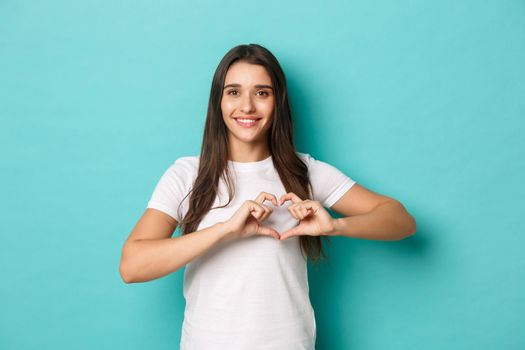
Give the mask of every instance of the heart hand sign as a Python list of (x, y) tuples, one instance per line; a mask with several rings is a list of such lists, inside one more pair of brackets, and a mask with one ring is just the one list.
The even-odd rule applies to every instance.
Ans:
[[(288, 238), (301, 235), (318, 236), (333, 232), (334, 228), (333, 218), (318, 201), (310, 200), (302, 200), (297, 195), (292, 192), (285, 194), (277, 201), (275, 195), (265, 192), (261, 192), (255, 200), (246, 200), (237, 210), (228, 221), (224, 222), (224, 228), (228, 233), (227, 238), (241, 238), (253, 235), (267, 235), (282, 241)], [(269, 200), (276, 206), (281, 206), (287, 201), (294, 203), (288, 207), (288, 211), (295, 219), (300, 220), (300, 224), (293, 228), (280, 233), (273, 229), (262, 224), (272, 213), (272, 208), (263, 204), (264, 200)]]

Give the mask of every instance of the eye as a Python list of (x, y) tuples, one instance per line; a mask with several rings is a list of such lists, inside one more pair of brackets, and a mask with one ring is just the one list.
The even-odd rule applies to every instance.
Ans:
[(234, 96), (238, 94), (238, 91), (236, 90), (230, 90), (226, 93), (229, 95), (234, 95)]
[(263, 90), (260, 90), (256, 93), (262, 93), (262, 96), (267, 96), (270, 94), (268, 92)]

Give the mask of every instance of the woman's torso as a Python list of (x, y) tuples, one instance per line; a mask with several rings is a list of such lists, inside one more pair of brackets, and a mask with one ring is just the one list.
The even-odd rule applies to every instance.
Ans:
[[(298, 236), (281, 242), (269, 236), (257, 235), (225, 242), (210, 249), (187, 265), (184, 274), (184, 294), (186, 305), (181, 341), (181, 349), (291, 349), (314, 349), (316, 328), (314, 312), (310, 302), (306, 260), (301, 253)], [(242, 164), (230, 162), (236, 194), (228, 206), (210, 210), (201, 222), (198, 229), (210, 226), (217, 222), (228, 220), (246, 199), (254, 200), (262, 191), (272, 193), (278, 198), (286, 193), (270, 158), (262, 161)], [(262, 224), (282, 232), (297, 225), (298, 221), (287, 212), (288, 202), (276, 207), (269, 200), (263, 204), (272, 207), (273, 212)], [(218, 194), (213, 207), (226, 204), (228, 200), (227, 187), (221, 178)], [(197, 170), (199, 158), (195, 157), (191, 161)]]

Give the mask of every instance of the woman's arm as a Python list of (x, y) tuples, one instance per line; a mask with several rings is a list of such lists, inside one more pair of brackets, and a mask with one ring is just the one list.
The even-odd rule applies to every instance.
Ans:
[(386, 240), (391, 241), (400, 240), (416, 233), (416, 221), (406, 210), (400, 202), (392, 198), (373, 192), (358, 184), (354, 184), (331, 208), (336, 212), (345, 216), (344, 218), (334, 219), (334, 230), (327, 235), (341, 235), (349, 237), (374, 240)]
[(271, 200), (276, 206), (277, 200), (274, 195), (262, 191), (255, 200), (246, 200), (235, 212), (230, 219), (224, 222), (219, 222), (207, 228), (177, 237), (171, 237), (177, 226), (177, 220), (159, 210), (148, 208), (132, 231), (123, 248), (120, 269), (121, 278), (127, 283), (143, 282), (159, 278), (177, 270), (209, 249), (222, 242), (254, 235), (264, 235), (279, 239), (279, 233), (272, 228), (264, 226), (262, 222), (272, 213), (272, 208), (263, 204), (265, 200)]
[(412, 235), (416, 232), (416, 223), (414, 218), (408, 213), (400, 202), (393, 200), (380, 204), (368, 213), (353, 216), (334, 219), (334, 230), (326, 235), (340, 235), (355, 238), (374, 240), (397, 241)]
[(120, 274), (124, 282), (129, 283), (145, 282), (165, 276), (179, 269), (217, 244), (223, 241), (228, 233), (222, 222), (198, 231), (175, 237), (171, 237), (177, 226), (177, 221), (165, 213), (148, 207), (135, 227), (123, 247), (120, 265)]
[(287, 209), (294, 218), (300, 220), (300, 224), (284, 232), (280, 235), (280, 240), (285, 240), (291, 237), (304, 235), (317, 236), (331, 236), (340, 235), (355, 238), (394, 241), (408, 237), (416, 232), (416, 223), (414, 218), (408, 213), (400, 202), (392, 198), (375, 193), (355, 183), (331, 208), (338, 213), (342, 214), (347, 217), (338, 219), (334, 218), (326, 211), (321, 202), (314, 200), (303, 200), (294, 193), (290, 192), (282, 196), (279, 202), (280, 204), (289, 200), (293, 202)]
[(334, 236), (338, 235), (356, 238), (387, 241), (397, 241), (416, 233), (416, 221), (405, 209), (401, 203), (394, 199), (370, 191), (361, 186), (354, 184), (331, 208), (337, 212), (347, 216), (340, 219), (335, 219), (330, 215), (319, 201), (308, 199), (304, 201), (291, 191), (279, 198), (279, 205), (289, 200), (294, 203), (287, 208), (291, 215), (299, 221), (298, 225), (282, 233), (279, 239), (282, 241), (292, 237), (305, 235), (312, 236)]

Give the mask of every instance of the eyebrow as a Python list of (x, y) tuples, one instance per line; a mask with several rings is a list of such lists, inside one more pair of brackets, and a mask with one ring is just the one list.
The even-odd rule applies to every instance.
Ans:
[[(254, 88), (267, 88), (273, 90), (273, 87), (269, 85), (259, 84), (254, 86), (256, 87)], [(229, 84), (225, 86), (224, 86), (223, 90), (229, 87), (241, 87), (241, 84), (236, 83), (234, 84)]]

